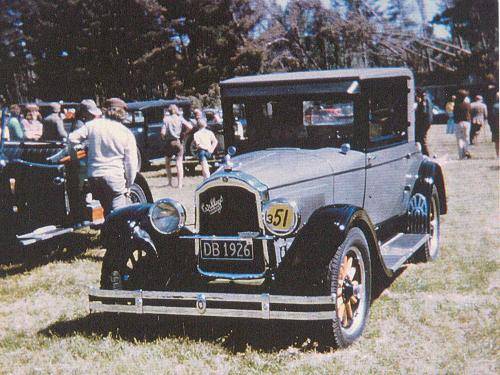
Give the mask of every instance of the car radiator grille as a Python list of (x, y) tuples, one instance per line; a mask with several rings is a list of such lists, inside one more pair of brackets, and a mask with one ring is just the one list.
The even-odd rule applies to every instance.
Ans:
[[(241, 187), (231, 186), (218, 186), (207, 189), (199, 194), (198, 214), (199, 224), (198, 226), (200, 235), (221, 236), (237, 236), (242, 232), (260, 232), (259, 221), (259, 217), (260, 211), (257, 207), (256, 196), (253, 192)], [(250, 261), (248, 260), (205, 260), (200, 257), (199, 262), (200, 269), (205, 272), (218, 273), (245, 274), (258, 274), (264, 272), (265, 264), (263, 250), (264, 246), (261, 240), (254, 240), (254, 259)]]

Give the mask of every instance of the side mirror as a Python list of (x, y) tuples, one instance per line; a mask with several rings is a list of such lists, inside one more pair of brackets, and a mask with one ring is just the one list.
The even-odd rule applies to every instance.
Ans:
[(347, 154), (350, 151), (351, 147), (349, 143), (345, 143), (341, 145), (341, 151), (339, 151), (343, 154)]

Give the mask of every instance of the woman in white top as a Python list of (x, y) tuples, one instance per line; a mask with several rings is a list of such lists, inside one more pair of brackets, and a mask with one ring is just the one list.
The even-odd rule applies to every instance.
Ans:
[(205, 179), (210, 176), (210, 172), (208, 162), (207, 160), (212, 158), (212, 155), (218, 143), (216, 138), (213, 132), (207, 129), (207, 125), (206, 121), (202, 119), (197, 119), (199, 130), (195, 132), (194, 137), (194, 141), (196, 146), (198, 150), (198, 156), (202, 169), (202, 174)]

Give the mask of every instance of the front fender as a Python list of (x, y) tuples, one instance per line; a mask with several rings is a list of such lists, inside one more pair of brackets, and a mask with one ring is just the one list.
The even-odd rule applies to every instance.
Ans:
[(374, 228), (367, 214), (362, 208), (350, 205), (331, 205), (319, 209), (313, 213), (305, 226), (301, 229), (275, 274), (277, 285), (296, 285), (299, 281), (305, 288), (319, 284), (325, 270), (338, 248), (342, 244), (351, 228), (358, 227), (363, 231), (368, 242), (375, 267), (379, 266), (388, 275), (392, 274), (383, 264)]
[(439, 164), (430, 160), (424, 160), (420, 166), (417, 179), (414, 185), (413, 194), (419, 192), (429, 197), (431, 196), (433, 186), (436, 186), (439, 196), (440, 210), (440, 214), (443, 215), (447, 213), (447, 209), (446, 192), (443, 174), (441, 167)]
[(194, 268), (194, 250), (189, 241), (179, 239), (180, 236), (193, 234), (188, 228), (184, 227), (178, 233), (170, 235), (165, 235), (156, 231), (151, 224), (149, 218), (148, 213), (152, 204), (147, 204), (134, 204), (115, 210), (107, 216), (101, 231), (101, 241), (106, 250), (106, 256), (114, 256), (119, 252), (127, 251), (132, 244), (141, 243), (141, 242), (154, 249), (163, 268), (167, 270), (174, 271), (178, 267), (185, 270)]
[(152, 204), (147, 204), (135, 204), (120, 208), (112, 212), (106, 217), (105, 222), (101, 230), (101, 242), (106, 249), (123, 248), (126, 243), (138, 235), (134, 229), (137, 225), (144, 230), (148, 226), (145, 224), (149, 222), (148, 213)]

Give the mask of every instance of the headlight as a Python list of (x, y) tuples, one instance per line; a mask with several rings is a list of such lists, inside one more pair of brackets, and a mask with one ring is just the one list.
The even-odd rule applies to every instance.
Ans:
[(295, 202), (284, 199), (275, 199), (265, 203), (263, 207), (263, 218), (266, 229), (272, 234), (279, 236), (286, 236), (295, 232), (300, 224), (300, 214), (297, 206)]
[(163, 234), (171, 234), (177, 231), (183, 227), (185, 223), (186, 213), (184, 207), (178, 202), (168, 198), (157, 200), (150, 209), (149, 215), (152, 226), (159, 232)]

